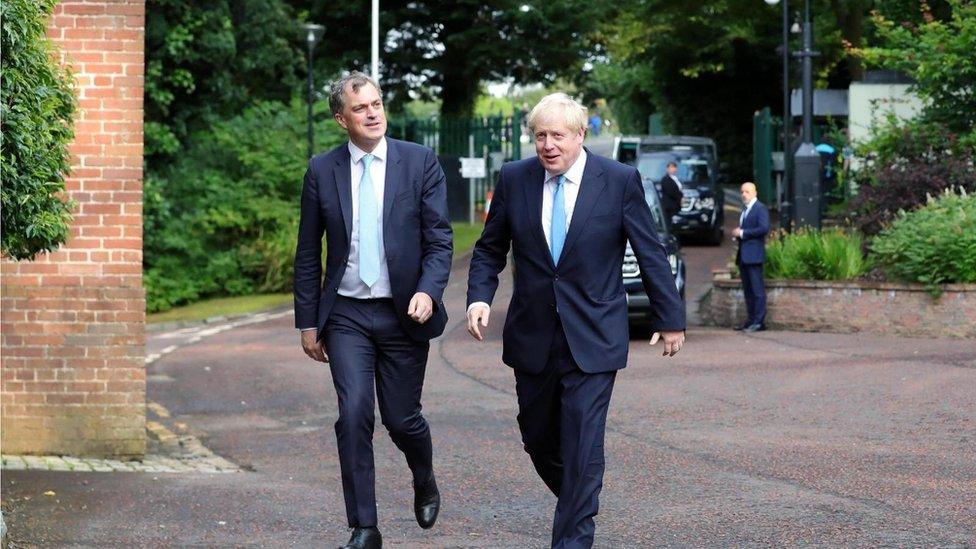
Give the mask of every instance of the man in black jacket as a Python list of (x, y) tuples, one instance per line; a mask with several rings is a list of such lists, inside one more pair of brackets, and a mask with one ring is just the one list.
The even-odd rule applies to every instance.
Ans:
[(667, 224), (670, 229), (672, 222), (672, 217), (680, 211), (683, 194), (682, 191), (682, 184), (678, 179), (676, 174), (678, 170), (676, 162), (670, 161), (667, 165), (667, 172), (660, 182), (662, 206), (665, 214)]

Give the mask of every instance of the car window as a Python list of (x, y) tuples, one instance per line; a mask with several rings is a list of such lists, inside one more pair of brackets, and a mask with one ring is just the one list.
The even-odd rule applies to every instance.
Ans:
[(707, 160), (694, 157), (685, 157), (669, 154), (652, 153), (654, 154), (643, 154), (639, 157), (637, 166), (642, 177), (658, 181), (667, 173), (667, 164), (672, 161), (678, 164), (677, 178), (683, 182), (708, 182), (711, 178), (711, 170)]
[(648, 204), (655, 224), (659, 232), (665, 232), (665, 221), (663, 215), (663, 211), (659, 199), (656, 188), (653, 181), (645, 179), (643, 183), (645, 199)]
[(635, 143), (621, 142), (617, 152), (617, 159), (619, 162), (633, 166), (635, 165), (638, 153), (637, 144)]

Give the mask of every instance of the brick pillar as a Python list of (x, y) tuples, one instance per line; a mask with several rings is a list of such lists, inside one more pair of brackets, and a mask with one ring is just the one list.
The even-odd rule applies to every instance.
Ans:
[(68, 194), (77, 203), (68, 243), (55, 253), (41, 255), (31, 262), (3, 259), (0, 265), (0, 338), (2, 429), (2, 446), (4, 454), (57, 454), (131, 457), (145, 454), (145, 392), (144, 341), (145, 299), (142, 284), (142, 188), (144, 49), (144, 0), (60, 1), (48, 26), (48, 35), (60, 47), (61, 61), (73, 68), (79, 104), (71, 153), (72, 172), (66, 183)]

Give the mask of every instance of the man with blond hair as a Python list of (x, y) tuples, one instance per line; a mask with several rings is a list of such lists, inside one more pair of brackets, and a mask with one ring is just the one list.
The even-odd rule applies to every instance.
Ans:
[(604, 470), (604, 440), (606, 417), (616, 372), (626, 366), (629, 340), (626, 297), (620, 272), (628, 239), (637, 258), (654, 317), (651, 344), (664, 340), (664, 355), (674, 356), (684, 344), (685, 310), (675, 286), (664, 247), (659, 241), (637, 169), (593, 154), (584, 148), (586, 109), (563, 92), (545, 96), (527, 117), (538, 156), (503, 165), (483, 233), (474, 248), (468, 280), (467, 328), (479, 342), (489, 321), (490, 307), (510, 246), (514, 251), (514, 290), (503, 332), (503, 361), (514, 369), (519, 410), (518, 421), (524, 447), (540, 477), (557, 497), (551, 540), (552, 548), (591, 548)]

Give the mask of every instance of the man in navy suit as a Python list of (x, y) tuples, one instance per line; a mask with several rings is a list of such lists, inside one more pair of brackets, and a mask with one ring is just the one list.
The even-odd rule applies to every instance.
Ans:
[(733, 231), (733, 237), (738, 241), (737, 258), (746, 304), (748, 317), (745, 323), (735, 329), (750, 332), (766, 330), (764, 322), (766, 314), (766, 299), (763, 270), (765, 258), (765, 239), (770, 230), (768, 209), (757, 198), (757, 190), (754, 183), (746, 182), (739, 187), (744, 206), (740, 218), (739, 227)]
[(591, 547), (604, 469), (603, 445), (607, 412), (617, 369), (625, 368), (629, 346), (627, 302), (620, 272), (628, 239), (633, 247), (654, 315), (652, 344), (663, 338), (665, 355), (672, 356), (683, 346), (685, 325), (684, 306), (678, 294), (662, 244), (658, 240), (637, 169), (590, 153), (583, 146), (587, 109), (563, 93), (545, 96), (527, 117), (538, 157), (505, 164), (501, 171), (484, 230), (474, 249), (468, 280), (468, 331), (479, 341), (489, 320), (490, 308), (510, 246), (514, 251), (514, 292), (503, 329), (503, 362), (514, 368), (519, 409), (518, 421), (524, 447), (540, 477), (558, 498), (550, 540), (553, 548)]
[[(294, 281), (296, 327), (301, 329), (301, 343), (308, 357), (329, 364), (338, 399), (339, 417), (335, 425), (347, 519), (353, 531), (347, 548), (379, 548), (383, 542), (377, 526), (372, 438), (374, 422), (374, 384), (382, 420), (395, 444), (404, 453), (413, 478), (415, 517), (422, 528), (432, 527), (439, 511), (440, 499), (432, 467), (432, 444), (428, 425), (421, 413), (421, 396), (430, 340), (442, 333), (448, 319), (442, 301), (452, 262), (452, 232), (447, 213), (446, 179), (432, 149), (384, 137), (387, 127), (380, 89), (373, 80), (356, 71), (332, 84), (330, 105), (334, 118), (349, 134), (349, 142), (311, 159), (304, 179)], [(321, 246), (323, 232), (327, 239), (326, 277), (322, 281)]]

